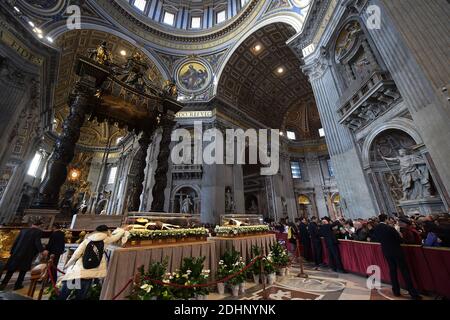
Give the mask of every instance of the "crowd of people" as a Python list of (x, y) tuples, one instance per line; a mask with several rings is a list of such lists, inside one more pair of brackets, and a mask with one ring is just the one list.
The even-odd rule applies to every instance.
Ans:
[[(339, 240), (351, 240), (369, 242), (379, 242), (374, 233), (375, 228), (380, 222), (378, 217), (374, 217), (367, 219), (345, 219), (343, 218), (333, 221), (328, 218), (320, 219), (314, 217), (310, 219), (296, 219), (295, 222), (291, 222), (287, 219), (282, 219), (279, 223), (271, 222), (270, 224), (273, 230), (280, 232), (289, 233), (289, 227), (303, 239), (313, 239), (320, 228), (323, 224), (332, 223), (333, 227), (333, 235)], [(403, 244), (420, 245), (431, 247), (450, 247), (450, 218), (447, 216), (437, 217), (430, 215), (425, 216), (417, 215), (411, 217), (405, 216), (397, 217), (393, 215), (387, 218), (386, 223), (395, 229), (400, 233)]]
[(339, 248), (339, 240), (349, 240), (380, 243), (385, 258), (389, 267), (392, 288), (394, 296), (400, 296), (400, 287), (398, 279), (398, 270), (400, 270), (410, 295), (414, 299), (422, 299), (412, 283), (411, 276), (400, 244), (422, 245), (429, 247), (450, 247), (450, 222), (447, 215), (441, 217), (425, 216), (415, 216), (411, 217), (405, 216), (399, 217), (382, 214), (377, 217), (366, 219), (338, 219), (333, 221), (328, 217), (318, 219), (317, 217), (297, 219), (293, 222), (283, 218), (279, 223), (270, 222), (271, 227), (275, 231), (287, 234), (287, 238), (291, 248), (295, 253), (297, 244), (303, 245), (302, 254), (306, 260), (314, 262), (316, 271), (320, 267), (325, 266), (322, 261), (322, 238), (324, 239), (329, 259), (329, 266), (334, 272), (346, 273), (341, 260)]

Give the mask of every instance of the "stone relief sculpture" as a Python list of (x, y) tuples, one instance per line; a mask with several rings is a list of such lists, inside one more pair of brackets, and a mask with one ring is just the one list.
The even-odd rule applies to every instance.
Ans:
[(361, 32), (361, 28), (358, 22), (353, 21), (346, 25), (344, 29), (341, 33), (338, 39), (336, 47), (336, 60), (339, 61), (352, 49), (357, 40), (358, 36)]
[(420, 155), (414, 154), (408, 155), (406, 149), (400, 149), (398, 152), (400, 156), (393, 158), (382, 157), (387, 161), (396, 162), (400, 162), (400, 175), (402, 183), (403, 195), (401, 201), (422, 199), (430, 197), (431, 193), (430, 173), (424, 158)]

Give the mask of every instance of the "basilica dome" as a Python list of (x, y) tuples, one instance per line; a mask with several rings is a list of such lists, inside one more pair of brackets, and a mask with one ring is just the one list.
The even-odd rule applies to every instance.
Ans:
[(249, 0), (233, 0), (229, 1), (211, 0), (156, 0), (152, 1), (148, 0), (127, 0), (128, 4), (123, 4), (123, 7), (129, 10), (137, 13), (148, 19), (149, 24), (158, 25), (163, 29), (170, 31), (180, 30), (190, 33), (200, 33), (203, 31), (215, 28), (221, 28), (225, 26), (230, 22), (235, 20), (243, 11), (247, 10), (251, 1)]

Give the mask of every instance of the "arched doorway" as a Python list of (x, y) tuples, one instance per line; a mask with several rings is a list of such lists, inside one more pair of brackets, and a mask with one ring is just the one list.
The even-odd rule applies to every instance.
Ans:
[(303, 194), (302, 194), (298, 196), (297, 201), (298, 199), (299, 216), (302, 217), (311, 217), (312, 215), (312, 203), (309, 197)]
[(254, 194), (249, 194), (245, 196), (245, 209), (247, 214), (258, 214), (259, 212), (259, 206), (258, 197)]
[[(200, 193), (194, 187), (190, 186), (184, 186), (174, 190), (171, 200), (171, 211), (175, 213), (181, 213), (200, 214), (201, 203), (200, 200)], [(189, 212), (185, 212), (182, 210), (184, 201), (189, 202), (187, 207)]]

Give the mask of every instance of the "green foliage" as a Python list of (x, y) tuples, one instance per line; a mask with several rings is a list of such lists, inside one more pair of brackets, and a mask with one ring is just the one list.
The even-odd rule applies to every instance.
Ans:
[(273, 262), (269, 256), (263, 258), (262, 261), (264, 268), (264, 273), (266, 274), (270, 274), (275, 272), (276, 271), (275, 266)]
[(45, 295), (49, 295), (48, 300), (52, 301), (57, 300), (58, 295), (57, 294), (56, 290), (54, 289), (52, 285), (48, 287), (47, 287), (44, 292)]
[[(191, 285), (199, 285), (206, 284), (209, 277), (210, 270), (204, 270), (204, 264), (206, 257), (201, 257), (197, 258), (185, 258), (183, 261), (179, 271), (172, 274), (169, 280), (172, 283), (186, 286)], [(175, 299), (183, 299), (185, 300), (193, 298), (200, 295), (207, 295), (209, 292), (207, 287), (181, 288), (172, 287), (171, 291)]]
[[(251, 272), (256, 275), (262, 274), (261, 273), (261, 260), (257, 260), (253, 266), (252, 265)], [(262, 251), (261, 248), (255, 245), (251, 248), (253, 259), (262, 255)]]
[(99, 281), (97, 282), (93, 282), (93, 283), (88, 292), (87, 299), (87, 300), (92, 301), (99, 301), (102, 289), (102, 286), (100, 282)]
[(222, 258), (219, 262), (218, 278), (223, 279), (231, 275), (238, 273), (238, 275), (234, 277), (227, 281), (230, 285), (236, 285), (240, 284), (244, 282), (246, 278), (246, 272), (240, 273), (239, 272), (246, 266), (240, 253), (233, 248), (225, 252)]
[[(86, 299), (88, 301), (99, 301), (102, 289), (102, 286), (100, 281), (93, 281), (91, 286), (89, 289)], [(57, 292), (53, 286), (54, 285), (51, 285), (45, 289), (44, 294), (48, 296), (48, 300), (52, 301), (57, 300), (58, 296)], [(70, 291), (70, 292), (68, 300), (72, 300), (75, 296), (75, 289), (71, 290)]]
[(271, 246), (271, 253), (268, 255), (272, 257), (271, 258), (276, 268), (284, 268), (288, 266), (290, 262), (288, 253), (286, 249), (278, 242), (275, 243), (275, 244)]
[(166, 258), (162, 263), (160, 262), (150, 263), (147, 273), (142, 265), (138, 270), (140, 275), (137, 285), (136, 283), (133, 288), (132, 292), (128, 298), (132, 300), (150, 300), (154, 299), (163, 300), (170, 300), (172, 296), (169, 288), (161, 284), (153, 283), (150, 279), (154, 280), (165, 281), (167, 267), (168, 265), (168, 259)]
[(183, 229), (163, 230), (159, 230), (135, 229), (130, 231), (130, 240), (150, 240), (171, 239), (179, 239), (189, 237), (206, 237), (208, 234), (208, 230), (204, 228), (192, 228), (190, 229)]

